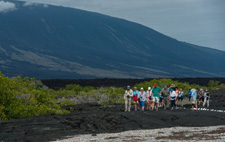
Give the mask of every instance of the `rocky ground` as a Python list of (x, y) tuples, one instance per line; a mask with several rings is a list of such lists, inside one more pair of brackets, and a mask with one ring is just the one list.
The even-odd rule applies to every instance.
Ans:
[[(222, 112), (212, 111), (191, 110), (189, 105), (185, 105), (186, 109), (170, 110), (165, 110), (161, 108), (158, 112), (154, 111), (146, 111), (142, 112), (138, 111), (124, 112), (124, 106), (121, 104), (115, 105), (103, 106), (96, 104), (85, 104), (73, 106), (67, 106), (66, 109), (72, 110), (71, 114), (63, 115), (50, 115), (38, 117), (15, 120), (6, 121), (0, 122), (0, 140), (4, 142), (13, 141), (39, 141), (48, 141), (61, 140), (70, 137), (74, 136), (78, 136), (86, 134), (93, 136), (98, 135), (102, 133), (115, 133), (122, 132), (130, 130), (146, 130), (153, 129), (166, 128), (170, 128), (176, 130), (174, 127), (201, 127), (225, 125), (225, 102), (224, 104), (225, 96), (225, 90), (219, 90), (211, 92), (212, 101), (210, 105), (210, 109), (223, 110)], [(178, 140), (182, 134), (182, 130), (181, 132), (174, 131), (173, 134), (171, 130), (171, 133), (167, 135), (159, 135), (158, 139), (162, 141), (165, 139), (170, 138)], [(214, 129), (208, 132), (204, 132), (210, 134), (216, 131), (222, 135), (223, 135), (224, 131), (224, 127), (222, 128)], [(113, 136), (105, 137), (105, 138), (114, 140)], [(141, 142), (142, 137), (138, 138)], [(128, 141), (131, 142), (135, 142), (139, 140), (134, 141)], [(157, 133), (161, 131), (155, 132)]]
[(96, 135), (87, 134), (85, 135), (77, 135), (73, 137), (64, 139), (65, 140), (58, 140), (55, 142), (100, 142), (98, 141), (105, 142), (145, 142), (156, 141), (165, 142), (169, 141), (173, 142), (180, 141), (184, 142), (187, 141), (199, 141), (203, 142), (207, 141), (216, 142), (223, 142), (225, 139), (225, 126), (210, 126), (208, 127), (181, 127), (163, 128), (159, 129), (143, 130), (133, 130), (117, 133), (104, 133)]

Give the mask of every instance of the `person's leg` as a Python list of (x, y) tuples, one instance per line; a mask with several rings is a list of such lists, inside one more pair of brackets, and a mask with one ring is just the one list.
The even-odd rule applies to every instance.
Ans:
[(183, 96), (181, 99), (181, 105), (183, 109)]
[(136, 102), (134, 100), (134, 110), (136, 110)]
[(164, 98), (163, 102), (164, 100), (164, 109), (166, 109), (167, 103), (167, 98)]
[(127, 107), (128, 103), (128, 99), (125, 99), (125, 113), (128, 109)]
[(147, 99), (147, 105), (146, 106), (148, 111), (149, 109), (149, 99)]
[(202, 105), (204, 101), (204, 96), (203, 96), (201, 101)]
[(130, 112), (131, 106), (131, 98), (129, 98), (128, 101), (128, 112)]
[(152, 100), (152, 106), (151, 110), (153, 111), (155, 106), (155, 97), (153, 97)]
[(162, 107), (165, 108), (164, 98), (162, 98)]
[(171, 100), (171, 110), (173, 110), (175, 106), (175, 100)]
[(209, 107), (209, 97), (207, 100), (207, 107)]
[(143, 103), (142, 106), (142, 111), (144, 111), (145, 105), (145, 101), (141, 102)]
[(155, 101), (156, 105), (156, 111), (158, 111), (159, 98), (157, 96), (156, 98), (156, 103)]
[(192, 109), (194, 109), (195, 103), (194, 99), (193, 101), (192, 99)]
[(206, 101), (206, 97), (204, 98), (203, 107), (204, 107), (206, 103), (207, 99)]
[(168, 96), (167, 101), (167, 108), (169, 108), (169, 106), (171, 103), (170, 99), (169, 98)]
[(197, 110), (198, 108), (198, 103), (196, 101), (195, 106)]

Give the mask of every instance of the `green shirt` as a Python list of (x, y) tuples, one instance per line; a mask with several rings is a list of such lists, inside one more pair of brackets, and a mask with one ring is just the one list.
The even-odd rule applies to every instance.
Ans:
[(156, 89), (154, 86), (152, 90), (153, 96), (154, 97), (161, 97), (160, 94), (158, 94), (162, 89), (161, 88), (157, 86)]

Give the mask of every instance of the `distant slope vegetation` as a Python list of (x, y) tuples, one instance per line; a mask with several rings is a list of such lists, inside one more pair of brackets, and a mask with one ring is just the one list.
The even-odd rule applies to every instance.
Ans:
[(54, 6), (50, 6), (46, 7), (42, 4), (24, 5), (24, 2), (10, 1), (16, 3), (17, 10), (6, 12), (0, 12), (0, 70), (5, 74), (9, 76), (19, 75), (45, 79), (54, 78), (144, 78), (167, 77), (225, 77), (225, 52), (208, 48), (198, 46), (178, 41), (142, 25), (124, 20), (91, 12), (76, 9)]

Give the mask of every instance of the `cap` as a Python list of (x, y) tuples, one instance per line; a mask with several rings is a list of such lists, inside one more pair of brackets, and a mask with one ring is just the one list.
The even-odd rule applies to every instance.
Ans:
[(127, 89), (130, 89), (130, 86), (128, 84)]
[(142, 86), (140, 90), (144, 90)]
[(156, 85), (158, 84), (154, 83), (154, 87), (158, 86)]
[(148, 87), (148, 90), (151, 90), (151, 87)]
[(181, 91), (182, 91), (181, 87), (180, 90)]

